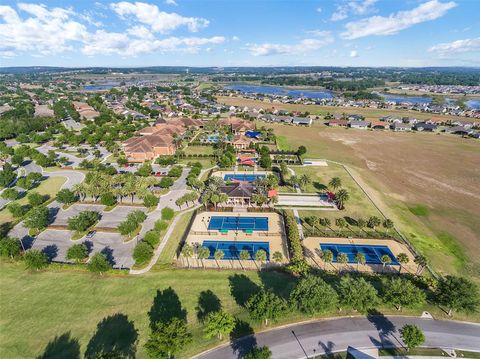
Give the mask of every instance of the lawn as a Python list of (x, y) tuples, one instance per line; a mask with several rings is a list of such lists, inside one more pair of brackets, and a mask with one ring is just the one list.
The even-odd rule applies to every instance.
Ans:
[(193, 155), (213, 155), (214, 150), (212, 146), (193, 145), (189, 145), (182, 151), (184, 151), (186, 155), (192, 154)]
[[(51, 197), (49, 198), (54, 198), (61, 187), (66, 181), (66, 177), (50, 177), (40, 183), (39, 186), (35, 188), (28, 191), (28, 193), (37, 192), (42, 195), (47, 195)], [(5, 207), (0, 213), (0, 223), (8, 222), (13, 220), (13, 218), (8, 210)], [(13, 202), (23, 205), (27, 204), (28, 202), (27, 196), (25, 196), (20, 199)]]
[[(291, 149), (303, 144), (307, 149), (306, 158), (325, 158), (346, 164), (386, 215), (396, 223), (402, 232), (423, 254), (427, 255), (435, 269), (440, 273), (466, 274), (480, 283), (480, 256), (476, 255), (480, 250), (480, 234), (478, 181), (474, 180), (480, 178), (478, 163), (480, 148), (478, 142), (444, 134), (410, 133), (399, 134), (388, 131), (377, 131), (331, 128), (322, 124), (316, 124), (309, 128), (272, 124), (263, 124), (267, 127), (274, 128), (276, 135), (286, 137)], [(346, 205), (347, 209), (354, 203), (350, 200)]]
[(312, 215), (329, 218), (332, 223), (332, 228), (335, 228), (335, 219), (341, 217), (350, 217), (354, 219), (363, 218), (365, 219), (371, 216), (375, 216), (382, 218), (381, 214), (375, 207), (365, 194), (353, 180), (346, 170), (340, 165), (329, 163), (329, 167), (314, 167), (290, 166), (299, 177), (304, 174), (308, 175), (312, 182), (307, 185), (305, 192), (323, 192), (327, 189), (329, 180), (334, 177), (339, 177), (342, 182), (342, 187), (348, 191), (350, 198), (345, 204), (345, 209), (341, 211), (299, 211), (300, 216), (304, 217)]
[[(32, 273), (24, 270), (22, 263), (11, 263), (3, 260), (0, 264), (0, 283), (0, 358), (30, 358), (39, 356), (56, 337), (68, 334), (79, 343), (82, 356), (99, 322), (106, 317), (116, 315), (125, 315), (138, 332), (137, 358), (147, 358), (143, 346), (148, 336), (148, 313), (158, 290), (162, 291), (171, 287), (186, 310), (189, 327), (193, 334), (193, 342), (186, 347), (178, 357), (187, 358), (198, 352), (219, 344), (218, 340), (208, 340), (203, 337), (201, 323), (198, 319), (196, 309), (200, 293), (210, 290), (220, 299), (223, 308), (245, 322), (241, 333), (251, 332), (250, 325), (255, 331), (263, 328), (250, 320), (247, 313), (238, 303), (257, 285), (262, 284), (283, 296), (287, 296), (295, 284), (296, 279), (286, 274), (278, 272), (236, 272), (228, 270), (202, 270), (170, 269), (156, 270), (140, 276), (117, 274), (94, 275), (74, 268), (70, 269), (52, 267), (46, 271)], [(284, 324), (310, 318), (295, 312), (287, 315), (277, 324)], [(428, 306), (425, 308), (437, 318), (446, 318), (445, 314), (436, 307)], [(455, 319), (464, 320), (480, 320), (478, 315), (455, 314)], [(111, 330), (96, 337), (101, 342), (106, 342), (111, 335)], [(395, 309), (381, 307), (377, 308), (385, 314), (399, 314)], [(402, 315), (419, 315), (422, 310), (403, 310)], [(340, 315), (358, 314), (344, 307)], [(336, 316), (339, 312), (331, 312), (323, 316)], [(230, 285), (235, 289), (235, 296), (231, 295)], [(121, 330), (117, 323), (113, 330)], [(128, 342), (128, 338), (122, 337), (123, 343)], [(78, 357), (70, 355), (69, 359)]]

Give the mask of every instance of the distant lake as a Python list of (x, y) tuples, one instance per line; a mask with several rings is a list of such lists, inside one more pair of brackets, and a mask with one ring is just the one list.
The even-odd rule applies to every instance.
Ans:
[(84, 90), (92, 91), (99, 90), (108, 90), (120, 85), (119, 83), (108, 83), (104, 84), (92, 85), (84, 86)]
[(328, 91), (306, 90), (294, 90), (282, 87), (276, 86), (269, 86), (241, 84), (233, 84), (225, 86), (225, 88), (238, 91), (245, 93), (252, 93), (273, 95), (286, 96), (297, 98), (324, 99), (330, 99), (334, 97), (332, 92)]
[(468, 108), (475, 109), (480, 109), (480, 100), (468, 100), (470, 101), (466, 101), (465, 103)]
[(416, 96), (408, 96), (396, 95), (380, 93), (378, 94), (383, 97), (385, 101), (390, 102), (401, 103), (422, 104), (428, 104), (432, 102), (432, 98), (430, 97)]

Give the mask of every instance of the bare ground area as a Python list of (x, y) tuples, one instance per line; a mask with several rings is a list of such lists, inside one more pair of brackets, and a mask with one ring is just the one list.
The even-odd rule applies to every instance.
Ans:
[(472, 139), (466, 139), (444, 134), (410, 133), (394, 133), (387, 131), (379, 131), (330, 128), (316, 123), (312, 128), (304, 128), (282, 125), (268, 125), (274, 127), (277, 134), (285, 137), (292, 149), (302, 144), (308, 147), (307, 157), (326, 158), (344, 163), (353, 169), (375, 200), (398, 225), (403, 232), (419, 250), (429, 257), (435, 269), (442, 273), (463, 273), (480, 280), (480, 194), (480, 142)]

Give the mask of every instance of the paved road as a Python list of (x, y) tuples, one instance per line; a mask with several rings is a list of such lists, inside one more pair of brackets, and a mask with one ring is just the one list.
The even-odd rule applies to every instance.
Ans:
[(77, 184), (82, 183), (85, 177), (85, 174), (81, 172), (72, 170), (60, 170), (62, 171), (48, 172), (43, 172), (43, 175), (49, 177), (66, 177), (67, 181), (62, 185), (61, 189), (70, 189)]
[(312, 358), (316, 355), (346, 350), (350, 347), (357, 349), (389, 347), (402, 345), (398, 330), (405, 324), (414, 324), (422, 328), (426, 337), (425, 346), (445, 348), (452, 348), (476, 351), (480, 351), (480, 324), (466, 323), (428, 319), (421, 319), (417, 317), (389, 317), (377, 316), (368, 318), (363, 317), (334, 319), (298, 324), (257, 334), (197, 356), (196, 359), (218, 359), (241, 358), (253, 345), (268, 346), (276, 359), (287, 359)]
[(150, 213), (145, 221), (142, 226), (142, 229), (139, 235), (142, 237), (150, 230), (154, 228), (154, 223), (161, 218), (161, 210), (166, 207), (170, 207), (176, 211), (182, 210), (175, 203), (176, 200), (183, 195), (188, 192), (187, 187), (186, 178), (190, 172), (190, 168), (184, 168), (181, 176), (176, 180), (168, 193), (160, 197), (159, 203), (156, 209)]

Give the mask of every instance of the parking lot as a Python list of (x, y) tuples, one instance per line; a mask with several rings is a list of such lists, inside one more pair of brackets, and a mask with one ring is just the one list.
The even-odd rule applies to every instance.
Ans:
[(68, 225), (68, 219), (79, 214), (80, 212), (87, 211), (97, 211), (102, 216), (96, 227), (105, 228), (117, 228), (120, 223), (125, 220), (125, 219), (130, 212), (137, 210), (141, 210), (146, 213), (146, 208), (134, 206), (118, 206), (108, 212), (104, 211), (105, 207), (104, 205), (88, 204), (74, 204), (66, 210), (64, 210), (58, 207), (54, 207), (50, 209), (52, 220), (51, 224), (64, 226)]
[(133, 240), (127, 243), (123, 243), (123, 236), (117, 233), (96, 232), (92, 238), (74, 241), (70, 240), (72, 232), (68, 230), (48, 229), (38, 235), (34, 241), (32, 247), (41, 250), (46, 254), (50, 261), (57, 262), (67, 262), (66, 257), (67, 250), (74, 244), (85, 243), (89, 251), (89, 257), (95, 253), (100, 252), (106, 255), (107, 258), (114, 268), (130, 268), (134, 263), (132, 256), (133, 250), (137, 242)]

